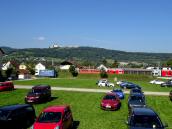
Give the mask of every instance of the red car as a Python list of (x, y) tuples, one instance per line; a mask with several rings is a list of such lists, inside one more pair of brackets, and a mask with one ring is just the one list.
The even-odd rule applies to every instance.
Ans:
[(101, 108), (105, 110), (116, 110), (120, 108), (121, 107), (121, 103), (119, 98), (118, 97), (115, 93), (107, 93), (103, 98), (101, 102)]
[(72, 128), (73, 124), (73, 120), (72, 113), (70, 109), (70, 106), (66, 105), (61, 105), (63, 106), (52, 106), (47, 108), (42, 111), (42, 112), (38, 117), (36, 121), (31, 128), (32, 129), (67, 129)]
[(14, 88), (13, 82), (7, 81), (9, 82), (0, 82), (0, 91), (2, 91), (13, 90)]

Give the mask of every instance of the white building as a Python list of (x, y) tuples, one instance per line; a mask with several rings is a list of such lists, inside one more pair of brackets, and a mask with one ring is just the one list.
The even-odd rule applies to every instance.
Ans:
[(71, 62), (65, 61), (60, 64), (60, 69), (63, 70), (69, 70), (70, 66), (73, 65)]
[(4, 64), (2, 64), (2, 70), (7, 70), (9, 67), (10, 69), (11, 63), (10, 61)]
[(39, 63), (35, 66), (35, 75), (39, 75), (39, 71), (41, 70), (45, 70), (46, 68), (43, 64)]
[(102, 70), (103, 68), (107, 73), (108, 69), (108, 68), (102, 64), (98, 67), (97, 68), (98, 70)]

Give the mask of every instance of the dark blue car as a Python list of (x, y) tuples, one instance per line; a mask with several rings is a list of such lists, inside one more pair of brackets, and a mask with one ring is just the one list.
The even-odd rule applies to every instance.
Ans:
[(118, 95), (117, 96), (120, 98), (118, 99), (124, 99), (125, 96), (122, 90), (120, 89), (115, 89), (110, 92), (114, 93)]
[(135, 84), (131, 82), (125, 82), (123, 83), (122, 83), (119, 85), (121, 88), (128, 89), (136, 88), (141, 89), (141, 87), (136, 84)]

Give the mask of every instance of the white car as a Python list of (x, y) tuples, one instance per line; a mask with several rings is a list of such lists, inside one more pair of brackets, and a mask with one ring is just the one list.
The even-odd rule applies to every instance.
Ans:
[(159, 84), (159, 85), (166, 82), (158, 80), (157, 80), (153, 80), (148, 83), (155, 84)]
[(126, 81), (117, 81), (116, 84), (119, 85), (124, 82)]
[(108, 87), (114, 87), (114, 84), (107, 81), (100, 81), (98, 84), (98, 86), (103, 87), (107, 86)]

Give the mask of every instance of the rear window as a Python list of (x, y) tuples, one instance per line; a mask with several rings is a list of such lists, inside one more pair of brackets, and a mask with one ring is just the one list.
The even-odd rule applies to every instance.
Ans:
[(108, 100), (106, 99), (111, 100), (114, 99), (112, 100), (116, 99), (116, 96), (112, 95), (107, 95), (102, 99), (104, 99)]
[(61, 112), (42, 112), (37, 121), (41, 123), (50, 123), (59, 122), (61, 119), (61, 115), (62, 117)]

